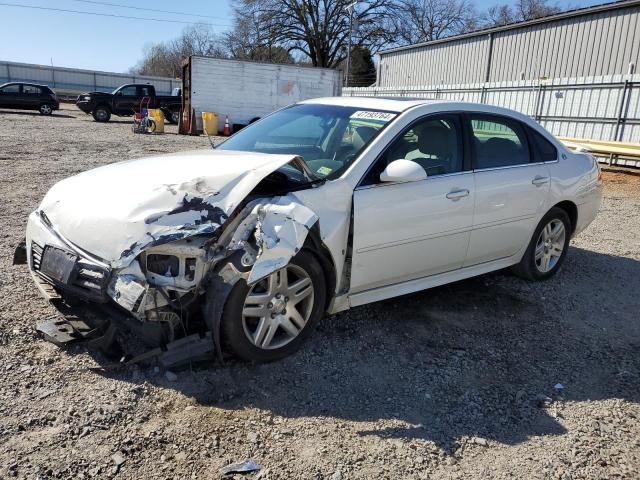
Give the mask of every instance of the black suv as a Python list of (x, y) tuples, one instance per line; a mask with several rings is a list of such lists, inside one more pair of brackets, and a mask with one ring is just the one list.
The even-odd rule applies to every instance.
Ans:
[(59, 101), (54, 91), (45, 85), (25, 83), (17, 83), (7, 83), (0, 86), (0, 108), (37, 110), (43, 115), (49, 115), (55, 110), (59, 110)]

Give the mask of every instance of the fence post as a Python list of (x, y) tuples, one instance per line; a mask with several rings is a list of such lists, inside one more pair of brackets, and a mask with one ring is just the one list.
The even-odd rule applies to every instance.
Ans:
[(93, 77), (94, 91), (97, 91), (97, 79), (96, 72), (93, 72)]
[(629, 88), (629, 80), (624, 80), (623, 88), (618, 111), (615, 128), (612, 141), (620, 141), (619, 136), (619, 132), (621, 138), (623, 131), (620, 127), (622, 123), (626, 121), (626, 115), (625, 108), (628, 86)]
[(10, 82), (12, 82), (11, 81), (10, 64), (8, 63), (6, 64), (7, 70), (7, 81)]
[(541, 84), (539, 87), (538, 93), (538, 97), (536, 103), (535, 119), (538, 123), (541, 120), (544, 101), (546, 86)]
[(486, 103), (486, 86), (483, 85), (481, 89), (481, 94), (480, 103)]

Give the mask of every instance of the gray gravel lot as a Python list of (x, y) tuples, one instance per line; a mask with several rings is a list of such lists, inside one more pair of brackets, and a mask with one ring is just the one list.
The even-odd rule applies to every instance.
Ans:
[(164, 136), (132, 135), (127, 118), (101, 125), (68, 106), (48, 119), (35, 114), (0, 111), (0, 250), (0, 478), (220, 478), (219, 469), (228, 463), (253, 458), (263, 469), (247, 478), (297, 479), (584, 478), (640, 478), (640, 176), (606, 172), (605, 200), (597, 221), (573, 241), (566, 264), (556, 277), (544, 283), (527, 283), (507, 273), (492, 274), (432, 290), (382, 302), (326, 318), (301, 352), (280, 362), (258, 366), (236, 363), (223, 367), (200, 364), (168, 376), (149, 367), (106, 374), (88, 370), (106, 360), (78, 346), (64, 351), (36, 337), (33, 323), (55, 312), (38, 295), (24, 266), (11, 266), (12, 249), (24, 235), (25, 221), (49, 187), (62, 178), (105, 163), (157, 153), (207, 147), (207, 138), (179, 136), (172, 125)]

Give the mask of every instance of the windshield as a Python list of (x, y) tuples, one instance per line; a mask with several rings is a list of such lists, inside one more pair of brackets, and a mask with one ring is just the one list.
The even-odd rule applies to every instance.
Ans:
[(314, 104), (300, 104), (277, 112), (245, 128), (219, 146), (220, 150), (230, 150), (280, 154), (293, 154), (301, 156), (313, 172), (319, 177), (337, 178), (359, 154), (397, 114), (392, 112), (360, 109), (352, 107)]

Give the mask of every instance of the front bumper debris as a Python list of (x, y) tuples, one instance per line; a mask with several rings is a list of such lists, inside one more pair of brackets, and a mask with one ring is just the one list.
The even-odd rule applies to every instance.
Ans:
[(13, 260), (12, 265), (22, 265), (27, 264), (27, 255), (26, 240), (22, 240), (16, 247), (14, 251)]

